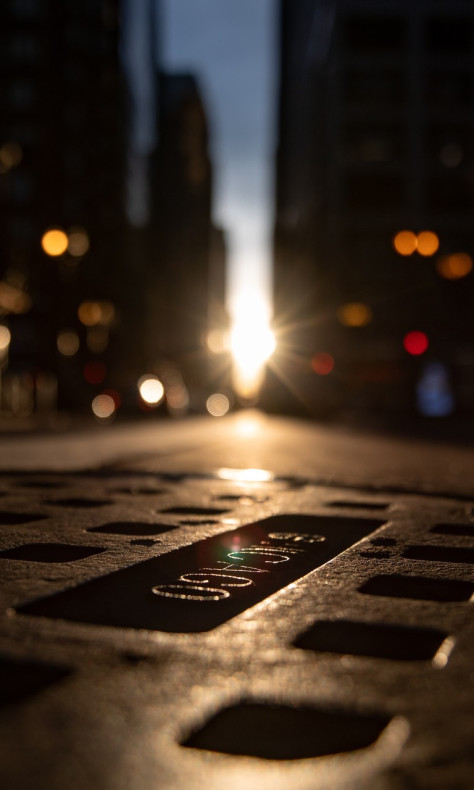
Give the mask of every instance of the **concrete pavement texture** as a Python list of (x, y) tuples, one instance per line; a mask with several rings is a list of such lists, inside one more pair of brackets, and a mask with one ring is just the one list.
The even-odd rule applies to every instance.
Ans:
[(245, 412), (229, 417), (107, 426), (55, 435), (3, 436), (0, 457), (0, 772), (5, 789), (175, 790), (253, 788), (341, 789), (472, 788), (473, 694), (472, 690), (474, 646), (472, 616), (474, 537), (473, 449), (442, 443), (402, 439)]

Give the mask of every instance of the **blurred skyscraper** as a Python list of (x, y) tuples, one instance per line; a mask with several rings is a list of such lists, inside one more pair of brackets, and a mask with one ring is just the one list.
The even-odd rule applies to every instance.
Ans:
[(278, 362), (287, 379), (313, 404), (340, 405), (406, 409), (415, 404), (415, 382), (428, 359), (441, 361), (455, 390), (458, 408), (472, 404), (474, 363), (473, 281), (474, 227), (472, 222), (474, 197), (472, 123), (474, 88), (474, 6), (466, 0), (373, 1), (365, 0), (282, 0), (279, 142), (277, 161), (277, 214), (275, 234), (275, 315), (284, 329), (280, 346), (287, 346), (287, 356)]
[[(89, 387), (82, 374), (83, 366), (94, 360), (97, 348), (106, 346), (111, 314), (80, 322), (77, 312), (83, 299), (115, 300), (114, 292), (123, 266), (119, 238), (124, 217), (122, 193), (124, 150), (124, 130), (121, 103), (122, 88), (118, 54), (118, 4), (113, 0), (99, 2), (8, 0), (2, 8), (1, 76), (2, 110), (0, 125), (1, 157), (1, 262), (0, 307), (10, 327), (11, 339), (9, 376), (15, 379), (14, 390), (23, 392), (20, 404), (6, 403), (14, 409), (32, 410), (46, 380), (50, 383), (49, 406), (54, 402), (55, 381), (59, 381), (60, 396), (70, 405), (80, 405)], [(13, 286), (26, 295), (16, 307), (1, 297)], [(103, 377), (97, 366), (93, 379)]]
[[(204, 387), (209, 376), (207, 336), (212, 326), (217, 304), (221, 317), (221, 328), (225, 329), (225, 243), (223, 235), (213, 226), (211, 217), (212, 171), (209, 156), (209, 131), (206, 110), (196, 76), (186, 73), (171, 74), (160, 72), (158, 76), (158, 117), (159, 143), (153, 158), (151, 173), (151, 212), (149, 228), (150, 276), (149, 313), (150, 317), (149, 346), (157, 356), (172, 359), (179, 364), (191, 387)], [(216, 242), (219, 237), (222, 255), (215, 257)]]

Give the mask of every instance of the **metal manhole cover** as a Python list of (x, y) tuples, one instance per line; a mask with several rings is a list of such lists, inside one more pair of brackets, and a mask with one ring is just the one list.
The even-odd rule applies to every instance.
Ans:
[(3, 475), (0, 547), (2, 626), (0, 642), (0, 744), (5, 787), (67, 788), (189, 788), (241, 786), (294, 788), (351, 787), (392, 788), (471, 787), (470, 762), (472, 731), (472, 617), (474, 533), (471, 503), (465, 499), (353, 489), (285, 478), (251, 482), (208, 475), (165, 475), (134, 469), (62, 474)]

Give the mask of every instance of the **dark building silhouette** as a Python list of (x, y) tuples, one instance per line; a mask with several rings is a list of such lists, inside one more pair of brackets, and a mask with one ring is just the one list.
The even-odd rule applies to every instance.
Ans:
[(157, 338), (161, 352), (173, 355), (190, 355), (200, 348), (200, 336), (206, 325), (211, 222), (211, 170), (208, 152), (208, 135), (206, 115), (195, 76), (188, 74), (160, 74), (159, 145), (152, 172), (152, 205), (150, 226), (156, 258), (155, 272), (166, 284), (166, 289), (157, 290), (154, 315), (159, 327)]
[(211, 305), (218, 303), (223, 313), (225, 297), (225, 246), (223, 236), (213, 227), (211, 217), (212, 173), (208, 147), (209, 132), (205, 108), (196, 77), (191, 74), (160, 73), (158, 85), (158, 147), (152, 159), (150, 173), (150, 219), (146, 234), (148, 249), (148, 347), (150, 360), (169, 360), (178, 366), (190, 389), (204, 387), (209, 376), (207, 337), (211, 327)]
[[(287, 359), (280, 362), (298, 395), (304, 393), (309, 405), (412, 408), (428, 364), (441, 365), (461, 410), (472, 402), (474, 361), (472, 302), (474, 239), (472, 220), (474, 181), (472, 146), (474, 7), (465, 1), (373, 2), (361, 0), (282, 0), (279, 141), (277, 160), (277, 212), (275, 234), (275, 321), (287, 329), (281, 341), (288, 346)], [(422, 332), (428, 337), (429, 347), (423, 354), (408, 354), (403, 340), (410, 331)], [(448, 413), (454, 406), (446, 401), (437, 413)], [(331, 355), (332, 363), (325, 366), (318, 354)], [(411, 235), (396, 238), (399, 232), (409, 230)]]
[[(113, 0), (99, 2), (8, 0), (2, 9), (0, 146), (2, 151), (1, 196), (1, 293), (11, 284), (26, 294), (25, 309), (3, 309), (12, 333), (9, 375), (22, 375), (34, 403), (35, 385), (46, 377), (53, 391), (56, 380), (59, 385), (59, 402), (67, 406), (80, 405), (93, 391), (83, 377), (83, 366), (96, 361), (107, 346), (112, 314), (109, 303), (117, 303), (116, 290), (124, 269), (121, 239), (124, 218), (123, 199), (124, 127), (122, 109), (122, 83), (118, 52), (118, 3)], [(42, 249), (41, 239), (51, 227), (64, 232), (68, 249), (51, 256)], [(77, 311), (83, 300), (107, 300), (107, 309), (81, 323)]]

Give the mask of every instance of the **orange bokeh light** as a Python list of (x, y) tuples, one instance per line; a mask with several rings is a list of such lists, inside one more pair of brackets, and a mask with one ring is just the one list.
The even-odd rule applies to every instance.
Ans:
[(393, 239), (393, 245), (397, 253), (403, 256), (408, 256), (414, 253), (417, 248), (417, 237), (415, 233), (409, 230), (403, 230), (398, 232)]
[(473, 267), (473, 262), (471, 256), (466, 253), (459, 252), (444, 256), (439, 259), (436, 264), (436, 268), (440, 276), (449, 280), (455, 280), (460, 279), (468, 275), (471, 271)]
[(439, 238), (436, 233), (429, 231), (423, 231), (418, 234), (417, 241), (417, 249), (419, 254), (425, 257), (429, 257), (436, 253), (439, 247)]
[(66, 251), (68, 244), (68, 238), (65, 232), (58, 228), (47, 230), (43, 235), (41, 241), (41, 245), (44, 252), (51, 257), (57, 257), (61, 255)]

